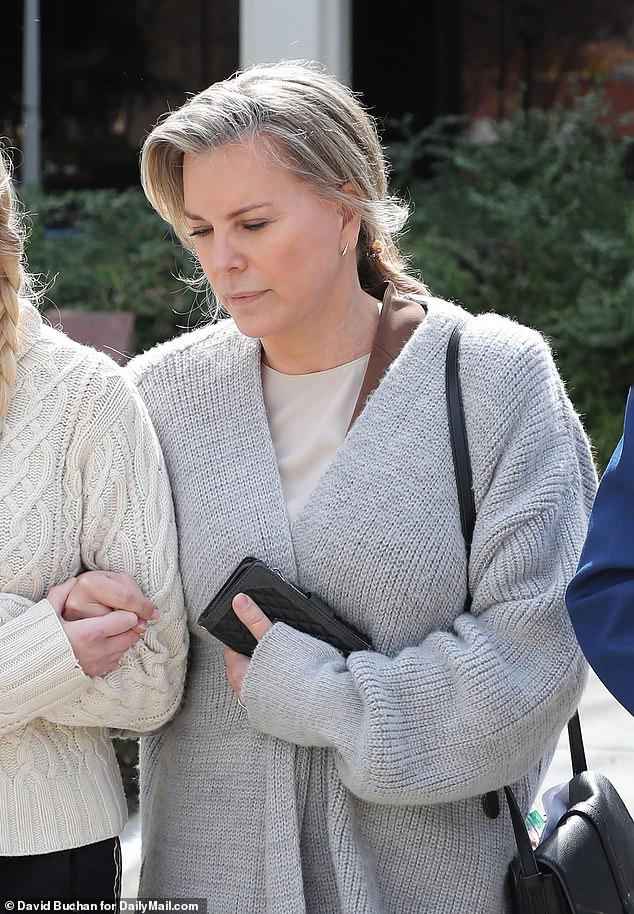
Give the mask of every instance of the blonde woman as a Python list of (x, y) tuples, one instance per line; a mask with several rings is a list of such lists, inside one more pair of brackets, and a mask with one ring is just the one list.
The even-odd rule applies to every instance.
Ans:
[(121, 861), (118, 836), (126, 820), (126, 806), (117, 763), (106, 727), (145, 732), (158, 728), (176, 711), (181, 698), (187, 647), (172, 504), (160, 450), (144, 407), (112, 360), (74, 343), (45, 324), (29, 298), (23, 263), (23, 235), (6, 156), (0, 156), (0, 894), (7, 899), (118, 899)]
[[(578, 558), (596, 482), (589, 447), (540, 334), (491, 314), (472, 318), (458, 306), (434, 298), (406, 269), (393, 239), (406, 220), (405, 206), (388, 194), (385, 163), (373, 122), (350, 91), (315, 65), (288, 63), (253, 68), (200, 92), (152, 129), (142, 151), (142, 179), (149, 199), (197, 258), (212, 289), (231, 317), (144, 354), (131, 366), (166, 455), (179, 524), (181, 569), (193, 636), (185, 706), (164, 734), (144, 740), (142, 762), (144, 853), (141, 894), (204, 896), (213, 912), (269, 912), (273, 914), (499, 914), (504, 905), (504, 876), (514, 846), (508, 815), (486, 818), (481, 796), (511, 783), (528, 810), (559, 733), (579, 700), (585, 668), (564, 608), (564, 589)], [(227, 650), (195, 621), (235, 567), (247, 555), (261, 559), (324, 600), (376, 648), (344, 656), (325, 642), (269, 620), (249, 598), (237, 595), (233, 606), (259, 642), (251, 658)], [(464, 322), (460, 364), (478, 513), (471, 559), (467, 568), (451, 454), (444, 389), (446, 343), (458, 322)], [(473, 598), (471, 613), (463, 611), (468, 588)]]

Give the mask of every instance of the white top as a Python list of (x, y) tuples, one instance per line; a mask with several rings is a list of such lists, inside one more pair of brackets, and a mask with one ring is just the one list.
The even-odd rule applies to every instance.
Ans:
[(357, 401), (370, 356), (366, 356), (322, 372), (292, 375), (281, 373), (262, 363), (262, 380), (265, 406), (272, 440), (276, 455), (289, 521), (293, 521), (344, 439)]

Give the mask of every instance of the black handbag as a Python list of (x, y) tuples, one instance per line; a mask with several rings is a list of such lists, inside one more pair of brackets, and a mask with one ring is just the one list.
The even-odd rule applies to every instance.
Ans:
[[(517, 846), (517, 854), (510, 864), (507, 883), (513, 914), (634, 914), (634, 823), (614, 786), (600, 773), (588, 771), (578, 713), (574, 714), (568, 726), (573, 777), (568, 784), (569, 798), (568, 808), (548, 837), (533, 850), (523, 817), (511, 788), (507, 786), (504, 790)], [(457, 325), (452, 332), (447, 349), (446, 374), (447, 407), (463, 534), (468, 558), (475, 521), (475, 505), (473, 493), (472, 476), (458, 368), (458, 360), (461, 325)], [(486, 814), (494, 818), (499, 808), (496, 793), (490, 793), (483, 799)]]
[(634, 914), (634, 823), (614, 786), (602, 774), (587, 770), (579, 719), (576, 713), (568, 726), (573, 771), (574, 777), (568, 782), (569, 806), (553, 831), (534, 851), (512, 789), (504, 787), (511, 816), (518, 852), (510, 866), (508, 880), (513, 909), (518, 914), (563, 914), (597, 912), (604, 914)]

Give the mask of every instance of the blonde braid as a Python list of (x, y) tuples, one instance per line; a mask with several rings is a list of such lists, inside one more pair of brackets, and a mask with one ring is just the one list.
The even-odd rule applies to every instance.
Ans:
[(0, 150), (0, 424), (8, 409), (12, 390), (15, 383), (17, 364), (18, 330), (20, 315), (20, 296), (25, 280), (23, 265), (24, 242), (12, 183), (10, 166), (4, 150)]

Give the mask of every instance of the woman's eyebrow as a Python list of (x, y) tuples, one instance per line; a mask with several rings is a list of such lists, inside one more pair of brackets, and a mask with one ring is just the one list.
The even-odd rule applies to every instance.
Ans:
[[(262, 208), (270, 205), (272, 201), (265, 201), (261, 202), (248, 204), (237, 209), (229, 213), (227, 218), (231, 219), (251, 210)], [(201, 216), (184, 211), (184, 216), (191, 221), (207, 221)]]
[(229, 213), (229, 218), (234, 218), (250, 210), (262, 208), (271, 204), (272, 201), (261, 201), (263, 202), (254, 203), (241, 207), (233, 212)]

